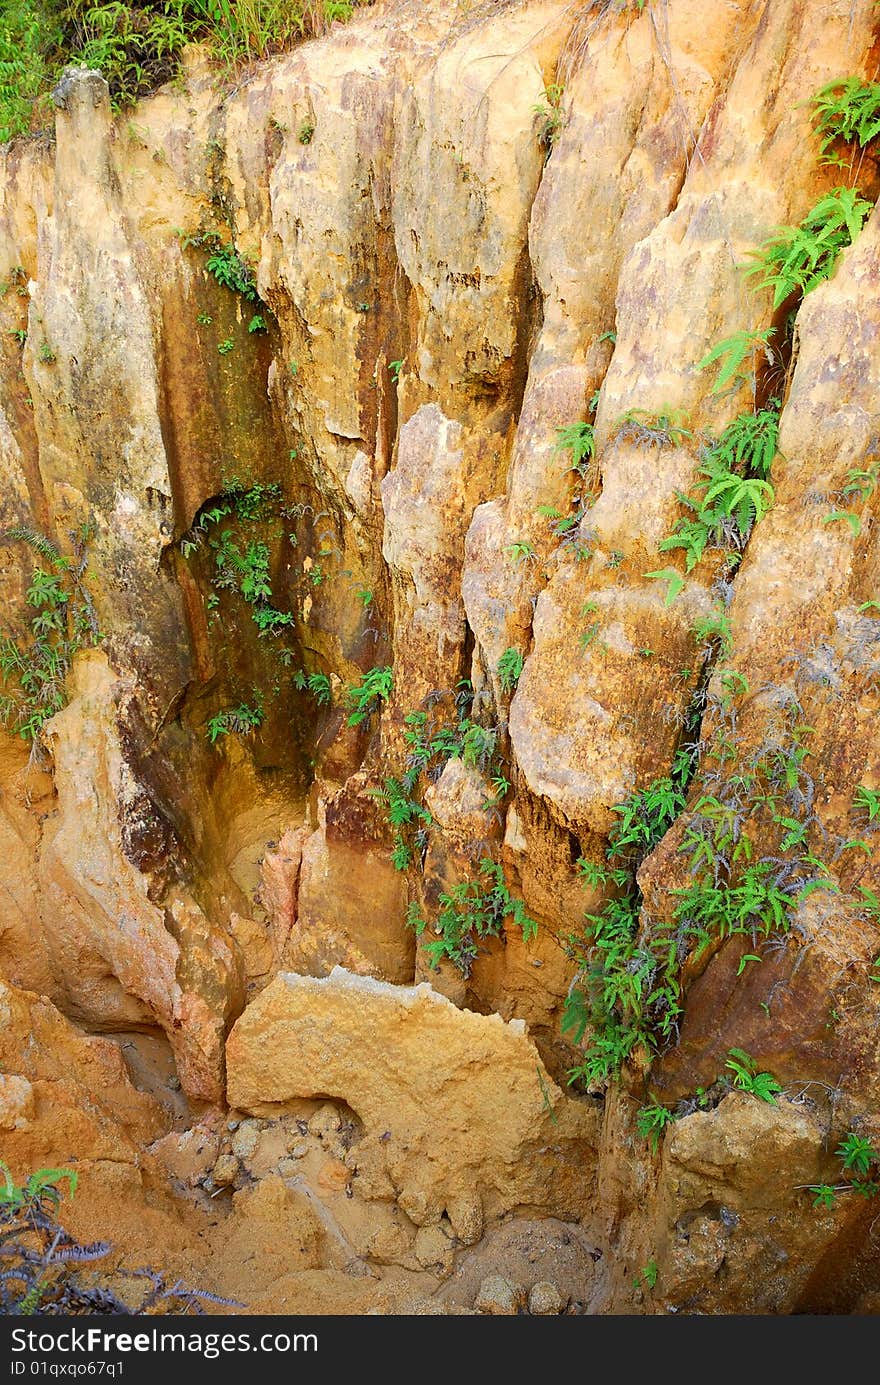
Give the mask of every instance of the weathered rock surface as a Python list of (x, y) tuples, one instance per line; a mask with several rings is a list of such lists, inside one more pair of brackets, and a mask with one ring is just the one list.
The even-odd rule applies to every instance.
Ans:
[(44, 903), (43, 928), (49, 943), (56, 989), (68, 1010), (94, 1025), (113, 1030), (158, 1023), (167, 1031), (185, 1088), (196, 1098), (218, 1100), (223, 1090), (222, 1058), (226, 1029), (244, 1003), (242, 965), (237, 945), (211, 924), (195, 903), (183, 896), (169, 901), (164, 910), (150, 899), (150, 878), (131, 861), (126, 836), (136, 830), (138, 814), (150, 813), (123, 757), (118, 723), (123, 690), (102, 653), (94, 652), (78, 659), (69, 706), (55, 716), (44, 734), (53, 756), (58, 812), (45, 827), (38, 869)]
[(72, 1159), (76, 1163), (115, 1159), (135, 1165), (144, 1146), (162, 1133), (168, 1118), (157, 1101), (135, 1090), (130, 1081), (118, 1045), (107, 1039), (86, 1037), (45, 998), (0, 981), (0, 1121), (3, 1156), (18, 1178), (38, 1167), (53, 1167)]
[[(179, 79), (117, 120), (98, 74), (69, 71), (57, 92), (56, 138), (0, 148), (0, 590), (4, 630), (28, 631), (35, 529), (66, 553), (87, 526), (89, 586), (104, 638), (75, 659), (65, 701), (35, 749), (0, 739), (0, 976), (41, 998), (2, 990), (0, 1126), (17, 1169), (77, 1156), (109, 1192), (74, 1212), (96, 1237), (110, 1201), (129, 1250), (165, 1243), (175, 1267), (197, 1269), (204, 1225), (174, 1228), (168, 1181), (216, 1193), (210, 1282), (266, 1311), (432, 1311), (430, 1296), (509, 1209), (587, 1219), (601, 1274), (553, 1252), (578, 1280), (571, 1311), (846, 1311), (871, 1302), (871, 1202), (813, 1211), (798, 1184), (836, 1175), (827, 1153), (849, 1128), (880, 1137), (877, 1019), (874, 823), (854, 806), (859, 785), (877, 791), (876, 493), (880, 223), (874, 212), (827, 282), (777, 310), (741, 276), (750, 251), (845, 178), (820, 162), (809, 102), (823, 84), (849, 73), (874, 79), (877, 16), (871, 0), (676, 0), (643, 6), (538, 0), (455, 6), (443, 0), (380, 0), (348, 25), (253, 68), (230, 89), (194, 50)], [(639, 869), (644, 928), (670, 918), (691, 875), (682, 844), (703, 793), (719, 790), (718, 734), (742, 756), (789, 753), (793, 726), (811, 727), (799, 793), (826, 884), (791, 909), (786, 938), (719, 938), (682, 962), (684, 1010), (676, 1040), (651, 1068), (635, 1063), (599, 1109), (556, 1086), (577, 1055), (558, 1030), (575, 965), (568, 942), (602, 895), (583, 891), (576, 862), (601, 859), (618, 802), (668, 770), (691, 714), (705, 712), (689, 806)], [(675, 600), (645, 574), (682, 560), (661, 550), (699, 473), (703, 435), (774, 394), (782, 402), (773, 507), (748, 537), (739, 568), (719, 582), (719, 556), (696, 563)], [(487, 853), (539, 928), (482, 940), (472, 970), (429, 970), (405, 914), (415, 903), (433, 927), (443, 892), (474, 876)], [(182, 1131), (128, 1083), (107, 1042), (83, 1038), (69, 1018), (90, 1029), (165, 1032), (189, 1098), (222, 1106), (227, 1056), (231, 1098), (259, 1116), (225, 1133), (215, 1110)], [(239, 486), (277, 488), (277, 509), (261, 528), (223, 515), (237, 544), (265, 543), (281, 634), (264, 637), (249, 603), (218, 580), (218, 535), (206, 517)], [(384, 791), (425, 758), (406, 716), (428, 709), (433, 733), (455, 728), (465, 706), (496, 739), (496, 755), (476, 765), (437, 751), (411, 790), (425, 816), (408, 823), (414, 867), (396, 871)], [(787, 1087), (778, 1108), (736, 1092), (695, 1113), (695, 1089), (714, 1083), (730, 1047), (744, 1048)], [(724, 337), (773, 329), (784, 347), (725, 392), (698, 362)], [(248, 332), (253, 305), (221, 287), (205, 267), (212, 234), (253, 264), (265, 331)], [(480, 1263), (456, 1308), (471, 1310), (481, 1280), (495, 1272), (553, 1308), (554, 1263), (528, 1273), (517, 1263)], [(394, 688), (354, 727), (346, 689), (388, 666)], [(636, 1131), (636, 1111), (650, 1097), (678, 1113), (655, 1155)], [(558, 430), (590, 421), (594, 454), (576, 471)], [(730, 651), (700, 641), (693, 624), (713, 611), (730, 622)], [(259, 705), (260, 724), (247, 733), (218, 733), (217, 716)], [(858, 185), (874, 199), (879, 175), (871, 144), (859, 161)], [(681, 430), (633, 428), (630, 410), (680, 421)], [(753, 859), (774, 858), (780, 834), (762, 823)], [(498, 668), (509, 649), (525, 660), (513, 683)]]
[(536, 1205), (556, 1214), (570, 1214), (584, 1196), (590, 1175), (596, 1120), (592, 1106), (566, 1098), (547, 1074), (521, 1023), (462, 1011), (426, 986), (396, 987), (335, 968), (327, 979), (281, 974), (250, 1004), (227, 1040), (229, 1099), (240, 1108), (257, 1112), (321, 1093), (343, 1099), (356, 1113), (365, 1131), (350, 1154), (356, 1182), (368, 1196), (396, 1200), (417, 1225), (436, 1224), (445, 1210), (455, 1232), (468, 1237), (469, 1206), (480, 1205), (492, 1216), (518, 1205)]

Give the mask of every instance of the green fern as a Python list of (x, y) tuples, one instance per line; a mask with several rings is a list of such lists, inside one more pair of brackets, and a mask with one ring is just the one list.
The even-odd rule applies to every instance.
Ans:
[(773, 309), (779, 308), (795, 291), (805, 296), (831, 275), (840, 253), (856, 239), (873, 205), (854, 188), (838, 187), (823, 196), (797, 227), (782, 227), (756, 250), (748, 253), (756, 262), (745, 270), (746, 276), (758, 276), (754, 288), (773, 290)]
[(862, 149), (880, 133), (880, 84), (863, 82), (857, 75), (834, 80), (821, 88), (812, 100), (816, 131), (821, 137), (821, 163), (845, 166), (846, 162), (840, 154), (830, 152), (838, 141), (857, 144)]
[(519, 650), (511, 647), (505, 650), (499, 659), (497, 667), (497, 673), (502, 690), (509, 692), (515, 689), (522, 672), (524, 661), (523, 656)]
[(771, 327), (762, 332), (752, 333), (745, 330), (734, 334), (717, 343), (697, 364), (697, 369), (701, 370), (723, 361), (712, 389), (713, 395), (721, 392), (728, 383), (732, 386), (755, 379), (755, 370), (744, 371), (740, 368), (747, 362), (753, 363), (756, 355), (761, 352), (772, 359), (770, 340), (775, 334), (775, 329)]

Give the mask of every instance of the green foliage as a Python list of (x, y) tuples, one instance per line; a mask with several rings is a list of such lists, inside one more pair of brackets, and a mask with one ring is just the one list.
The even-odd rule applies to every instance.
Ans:
[(780, 228), (756, 250), (748, 253), (755, 263), (746, 269), (747, 276), (758, 276), (755, 289), (773, 289), (773, 309), (779, 308), (793, 293), (807, 294), (832, 273), (840, 252), (856, 239), (873, 204), (861, 197), (856, 189), (839, 187), (824, 195), (798, 226)]
[(504, 548), (504, 552), (508, 557), (512, 563), (518, 564), (537, 561), (537, 554), (532, 544), (525, 542), (514, 542)]
[(267, 332), (268, 328), (265, 319), (262, 314), (255, 314), (251, 319), (248, 325), (248, 333), (251, 334), (263, 332)]
[(358, 4), (369, 4), (372, 0), (113, 0), (91, 5), (88, 0), (5, 0), (0, 13), (0, 142), (31, 130), (51, 114), (45, 95), (67, 62), (99, 69), (108, 81), (113, 108), (119, 111), (176, 75), (182, 48), (188, 43), (203, 42), (217, 60), (231, 67), (267, 56), (324, 29), (329, 22), (349, 20)]
[(263, 696), (259, 689), (253, 688), (254, 700), (252, 704), (242, 702), (236, 706), (223, 709), (208, 720), (206, 731), (209, 741), (213, 745), (224, 736), (231, 734), (247, 736), (260, 727), (264, 719)]
[(392, 381), (395, 385), (399, 383), (400, 375), (405, 360), (401, 359), (390, 362), (388, 367)]
[[(220, 286), (238, 295), (249, 303), (260, 304), (253, 268), (235, 249), (233, 245), (224, 243), (215, 231), (203, 231), (189, 236), (179, 230), (178, 234), (182, 248), (194, 247), (206, 251), (205, 268)], [(262, 314), (257, 313), (251, 318), (248, 329), (250, 333), (267, 329)]]
[[(202, 512), (197, 523), (180, 542), (182, 556), (189, 559), (205, 542), (213, 557), (211, 579), (212, 593), (207, 603), (211, 610), (218, 605), (221, 592), (238, 594), (249, 607), (260, 637), (276, 637), (284, 629), (294, 624), (293, 614), (277, 609), (274, 604), (270, 570), (270, 549), (266, 542), (255, 539), (244, 540), (233, 526), (250, 526), (268, 521), (280, 506), (281, 494), (279, 484), (258, 482), (248, 485), (231, 477), (224, 492)], [(233, 521), (227, 527), (219, 527), (224, 518)]]
[(579, 984), (570, 989), (563, 1012), (562, 1032), (571, 1034), (574, 1043), (581, 1044), (588, 1029), (591, 1039), (580, 1063), (569, 1074), (570, 1081), (581, 1080), (592, 1086), (613, 1077), (638, 1045), (655, 1048), (658, 1036), (669, 1038), (680, 1011), (678, 982), (675, 973), (677, 954), (660, 926), (656, 938), (639, 933), (641, 898), (635, 879), (638, 865), (664, 835), (685, 803), (685, 783), (690, 772), (690, 757), (686, 754), (677, 762), (674, 774), (659, 780), (614, 807), (618, 820), (611, 833), (604, 866), (581, 859), (579, 869), (589, 887), (614, 890), (599, 912), (585, 915), (589, 927), (586, 945), (574, 943), (583, 958)]
[(387, 700), (393, 688), (393, 671), (391, 667), (376, 667), (367, 671), (359, 684), (354, 685), (347, 690), (346, 699), (352, 710), (347, 720), (349, 726), (358, 726), (364, 721), (377, 709), (381, 702)]
[(851, 1131), (841, 1142), (836, 1152), (837, 1156), (841, 1159), (844, 1171), (851, 1172), (864, 1177), (879, 1157), (868, 1140)]
[(454, 698), (457, 720), (455, 725), (429, 721), (429, 712), (422, 710), (406, 714), (404, 738), (408, 748), (406, 767), (400, 778), (386, 780), (384, 790), (373, 791), (385, 804), (389, 822), (394, 830), (393, 862), (398, 870), (407, 870), (417, 857), (421, 861), (427, 842), (426, 828), (432, 823), (431, 815), (417, 797), (420, 780), (424, 777), (435, 781), (450, 758), (458, 757), (490, 778), (495, 795), (483, 804), (487, 811), (497, 809), (510, 790), (510, 784), (502, 772), (498, 756), (498, 736), (496, 728), (483, 726), (469, 716), (474, 692), (467, 680), (461, 680)]
[(611, 831), (607, 855), (609, 860), (618, 857), (641, 860), (652, 851), (669, 829), (684, 807), (686, 796), (682, 781), (683, 776), (680, 772), (676, 778), (668, 776), (656, 780), (644, 790), (636, 792), (612, 809), (618, 818)]
[(717, 603), (711, 614), (695, 621), (692, 630), (693, 637), (698, 645), (717, 645), (720, 653), (725, 657), (729, 656), (733, 647), (732, 623), (728, 613), (721, 603)]
[(523, 656), (517, 648), (510, 647), (503, 652), (498, 661), (497, 672), (501, 689), (509, 693), (515, 689), (522, 672), (524, 661)]
[(449, 959), (467, 978), (479, 953), (479, 940), (489, 937), (502, 937), (507, 919), (521, 930), (524, 942), (528, 942), (537, 935), (538, 924), (527, 914), (522, 900), (511, 895), (507, 887), (502, 866), (483, 856), (479, 864), (480, 878), (463, 881), (440, 894), (438, 915), (432, 931), (413, 904), (408, 910), (407, 923), (421, 939), (427, 930), (437, 934), (435, 939), (423, 944), (423, 949), (435, 970), (443, 959)]
[[(716, 793), (703, 793), (692, 806), (678, 849), (686, 859), (691, 883), (672, 892), (676, 902), (671, 919), (657, 920), (642, 911), (637, 879), (638, 865), (665, 835), (683, 808), (697, 751), (703, 698), (693, 702), (671, 774), (617, 805), (604, 864), (582, 861), (579, 866), (586, 883), (607, 896), (597, 912), (588, 914), (585, 935), (569, 940), (580, 968), (564, 1008), (563, 1029), (579, 1045), (588, 1034), (587, 1048), (569, 1078), (593, 1086), (611, 1079), (637, 1048), (651, 1057), (676, 1036), (682, 1002), (682, 966), (685, 960), (731, 936), (744, 936), (752, 942), (751, 960), (758, 960), (757, 941), (786, 935), (797, 902), (815, 890), (834, 888), (824, 867), (810, 853), (807, 841), (813, 789), (806, 765), (810, 728), (802, 724), (799, 704), (788, 702), (780, 725), (721, 782), (720, 767), (737, 758), (737, 746), (723, 732), (723, 720), (702, 753), (706, 772), (719, 780)], [(717, 707), (720, 715), (730, 714), (734, 697), (749, 690), (743, 679), (731, 678)], [(751, 839), (752, 826), (761, 831), (766, 846), (760, 860)], [(761, 1077), (757, 1094), (773, 1091)]]
[[(147, 1268), (129, 1272), (117, 1264), (101, 1280), (90, 1267), (108, 1256), (113, 1247), (106, 1241), (79, 1243), (57, 1219), (64, 1183), (71, 1198), (75, 1194), (79, 1175), (72, 1169), (38, 1169), (22, 1186), (16, 1185), (7, 1165), (0, 1159), (0, 1255), (4, 1267), (0, 1273), (0, 1316), (49, 1316), (186, 1314), (203, 1313), (199, 1299), (223, 1306), (240, 1308), (244, 1305), (187, 1287), (178, 1278), (170, 1285), (162, 1273)], [(121, 1278), (130, 1277), (139, 1291), (134, 1303), (124, 1302), (118, 1295)], [(79, 1273), (84, 1266), (89, 1268), (84, 1276)]]
[[(655, 570), (643, 574), (647, 579), (660, 580), (667, 582), (667, 590), (664, 600), (664, 606), (670, 606), (682, 590), (685, 584), (684, 580), (676, 569), (670, 568)], [(672, 546), (667, 539), (666, 546)]]
[(564, 94), (564, 88), (556, 83), (550, 83), (541, 94), (541, 100), (533, 106), (533, 114), (537, 118), (538, 138), (545, 150), (545, 158), (548, 158), (560, 135), (563, 125), (562, 99)]
[(849, 1132), (841, 1141), (835, 1152), (841, 1166), (841, 1175), (849, 1175), (846, 1181), (831, 1185), (827, 1184), (809, 1185), (807, 1190), (814, 1194), (813, 1207), (833, 1208), (840, 1193), (851, 1192), (863, 1197), (870, 1198), (880, 1194), (880, 1156), (869, 1140), (853, 1132)]
[(52, 9), (40, 0), (6, 0), (0, 13), (0, 144), (19, 134), (28, 132), (39, 113), (38, 102), (50, 85), (54, 68), (50, 55), (61, 41), (61, 26)]
[[(703, 450), (700, 477), (691, 495), (678, 494), (678, 498), (690, 513), (678, 522), (674, 531), (658, 545), (661, 551), (685, 550), (685, 572), (690, 572), (702, 558), (708, 547), (737, 552), (742, 548), (754, 524), (766, 513), (774, 499), (773, 487), (767, 479), (777, 450), (778, 412), (774, 400), (773, 406), (739, 416), (726, 427), (717, 440), (711, 440)], [(645, 576), (666, 576), (670, 583), (668, 605), (680, 589), (669, 574), (675, 570), (665, 569)]]
[(852, 804), (854, 812), (858, 814), (861, 822), (862, 830), (868, 829), (875, 830), (880, 827), (880, 792), (871, 789), (864, 785), (859, 785), (854, 793)]
[[(835, 496), (840, 507), (827, 515), (823, 520), (825, 525), (843, 520), (847, 523), (854, 538), (858, 538), (861, 533), (862, 523), (860, 513), (844, 507), (856, 502), (863, 506), (876, 487), (880, 470), (880, 464), (874, 463), (870, 467), (849, 469), (846, 480)], [(874, 603), (865, 603), (869, 606)]]
[(383, 790), (372, 792), (385, 803), (389, 823), (395, 829), (392, 853), (392, 863), (397, 870), (406, 871), (413, 862), (413, 849), (404, 830), (416, 824), (421, 824), (421, 832), (433, 822), (430, 812), (412, 796), (412, 785), (405, 776), (402, 781), (390, 776), (385, 781)]
[[(728, 383), (733, 388), (742, 383), (753, 381), (755, 377), (754, 361), (757, 354), (762, 353), (772, 360), (770, 341), (777, 331), (771, 327), (761, 332), (753, 333), (743, 330), (720, 341), (697, 363), (697, 369), (705, 369), (712, 365), (723, 361), (712, 389), (713, 394), (720, 393)], [(744, 372), (741, 368), (748, 361), (750, 369)]]
[(320, 673), (314, 673), (307, 675), (304, 670), (300, 669), (293, 676), (294, 686), (303, 691), (308, 691), (320, 707), (330, 705), (332, 698), (331, 684), (330, 679), (327, 675)]
[(82, 648), (97, 644), (101, 638), (95, 611), (85, 585), (88, 544), (92, 534), (87, 525), (71, 535), (73, 554), (65, 557), (47, 537), (23, 525), (0, 532), (0, 545), (23, 541), (43, 562), (34, 567), (25, 596), (27, 606), (33, 611), (24, 630), (0, 629), (0, 676), (4, 689), (0, 696), (0, 720), (9, 731), (35, 742), (44, 723), (65, 706), (65, 680), (75, 653)]
[(15, 1184), (8, 1166), (0, 1159), (0, 1171), (4, 1180), (0, 1188), (0, 1205), (17, 1210), (30, 1200), (47, 1196), (56, 1204), (60, 1202), (61, 1196), (59, 1185), (62, 1181), (67, 1181), (70, 1197), (75, 1194), (78, 1182), (78, 1174), (72, 1169), (41, 1169), (30, 1175), (25, 1184), (19, 1186)]
[(758, 1071), (757, 1065), (753, 1059), (741, 1049), (733, 1048), (728, 1051), (728, 1058), (724, 1066), (733, 1072), (733, 1083), (736, 1088), (747, 1092), (767, 1103), (777, 1105), (777, 1097), (783, 1088), (770, 1073)]
[(838, 143), (855, 143), (862, 149), (880, 133), (880, 84), (863, 82), (857, 75), (834, 80), (822, 87), (812, 100), (815, 128), (821, 139), (821, 163), (846, 166), (848, 161), (843, 158), (840, 151), (832, 152)]
[(585, 476), (594, 457), (594, 424), (587, 422), (579, 422), (557, 430), (556, 450), (569, 452), (571, 458), (570, 469), (581, 476)]
[[(777, 452), (779, 420), (779, 401), (774, 399), (761, 410), (740, 414), (724, 429), (717, 440), (710, 443), (706, 456), (717, 469), (740, 472), (766, 480)], [(735, 513), (735, 506), (729, 506), (728, 513)]]
[(636, 1115), (636, 1128), (639, 1135), (649, 1141), (653, 1153), (657, 1152), (665, 1128), (677, 1119), (675, 1114), (662, 1104), (652, 1102), (639, 1109)]

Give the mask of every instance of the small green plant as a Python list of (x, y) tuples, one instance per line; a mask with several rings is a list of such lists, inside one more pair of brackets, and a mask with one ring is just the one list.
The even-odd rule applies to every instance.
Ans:
[(55, 1204), (60, 1203), (61, 1194), (58, 1185), (63, 1181), (67, 1182), (70, 1196), (75, 1194), (78, 1182), (78, 1174), (72, 1169), (40, 1169), (30, 1176), (25, 1184), (20, 1186), (16, 1185), (6, 1164), (0, 1159), (0, 1172), (3, 1178), (3, 1183), (0, 1187), (0, 1206), (16, 1210), (20, 1209), (31, 1199), (41, 1199), (45, 1194)]
[(399, 383), (400, 375), (405, 360), (401, 359), (390, 362), (388, 367), (392, 381), (396, 385)]
[[(591, 621), (579, 635), (578, 640), (580, 647), (585, 650), (597, 639), (601, 626), (601, 621), (597, 619)], [(582, 618), (597, 615), (598, 611), (597, 605), (592, 602), (586, 602), (581, 608), (580, 614)]]
[(795, 293), (806, 295), (832, 274), (839, 254), (856, 239), (873, 204), (861, 197), (856, 189), (838, 186), (823, 197), (797, 227), (780, 227), (776, 234), (748, 255), (756, 262), (745, 269), (746, 276), (757, 276), (755, 289), (773, 289), (773, 308), (777, 309)]
[(864, 785), (859, 785), (854, 793), (852, 804), (853, 810), (859, 817), (862, 830), (877, 830), (880, 826), (880, 792), (871, 789)]
[(349, 726), (358, 726), (368, 718), (379, 706), (381, 702), (388, 699), (393, 689), (393, 671), (391, 667), (376, 667), (366, 672), (360, 683), (349, 688), (346, 693), (346, 699), (352, 710), (347, 720)]
[(815, 128), (821, 139), (821, 163), (847, 167), (850, 161), (844, 158), (839, 150), (832, 152), (839, 143), (856, 144), (861, 150), (880, 133), (880, 84), (863, 82), (858, 76), (837, 79), (823, 86), (813, 98)]
[(421, 916), (415, 903), (410, 905), (407, 916), (407, 923), (421, 940), (427, 931), (433, 931), (437, 937), (421, 945), (435, 970), (443, 959), (449, 959), (465, 977), (469, 976), (479, 952), (479, 939), (503, 936), (506, 919), (521, 930), (524, 942), (528, 942), (537, 935), (538, 925), (527, 913), (522, 900), (511, 895), (507, 887), (502, 866), (485, 856), (479, 863), (480, 878), (464, 881), (439, 894), (439, 912), (432, 930)]
[[(751, 530), (774, 502), (774, 490), (768, 478), (777, 451), (778, 425), (777, 400), (758, 412), (741, 414), (727, 426), (717, 440), (711, 440), (702, 451), (701, 477), (691, 495), (678, 494), (678, 498), (690, 513), (678, 522), (673, 532), (658, 545), (661, 551), (680, 549), (685, 551), (685, 570), (688, 574), (702, 558), (707, 548), (720, 549), (735, 557), (741, 551)], [(671, 604), (680, 589), (673, 577), (673, 568), (644, 575), (651, 577), (666, 577), (671, 585), (666, 604)]]
[(38, 353), (39, 360), (44, 363), (50, 364), (55, 362), (56, 356), (54, 352), (47, 342), (43, 342), (40, 346)]
[(300, 669), (293, 676), (293, 682), (295, 687), (300, 690), (309, 692), (319, 706), (329, 706), (332, 701), (332, 692), (330, 679), (326, 674), (316, 673), (307, 675), (304, 670)]
[[(109, 1255), (113, 1247), (106, 1241), (80, 1243), (57, 1220), (64, 1183), (71, 1198), (76, 1194), (78, 1175), (73, 1169), (39, 1169), (20, 1186), (16, 1184), (7, 1165), (0, 1160), (0, 1245), (4, 1269), (0, 1275), (0, 1315), (65, 1317), (111, 1313), (116, 1315), (203, 1314), (200, 1299), (221, 1306), (240, 1308), (244, 1305), (187, 1287), (178, 1278), (170, 1285), (162, 1273), (149, 1269), (130, 1271), (114, 1266), (101, 1280), (91, 1266)], [(134, 1280), (136, 1303), (126, 1303), (118, 1296), (119, 1280), (126, 1276)]]
[(178, 231), (182, 247), (194, 246), (207, 252), (205, 267), (218, 284), (249, 302), (258, 304), (259, 300), (253, 268), (242, 255), (237, 252), (232, 244), (225, 244), (216, 232), (204, 231), (189, 236)]
[(776, 1105), (778, 1095), (783, 1091), (782, 1087), (770, 1073), (758, 1071), (756, 1062), (741, 1049), (733, 1048), (728, 1051), (728, 1058), (724, 1066), (733, 1072), (733, 1084), (737, 1089), (750, 1093), (763, 1102)]
[(537, 562), (538, 556), (533, 545), (528, 542), (517, 541), (505, 547), (503, 551), (512, 563), (517, 564), (532, 562)]
[(659, 570), (653, 570), (642, 574), (647, 579), (666, 581), (667, 589), (664, 601), (665, 606), (670, 606), (685, 586), (684, 580), (679, 572), (673, 568), (666, 568)]
[(259, 689), (255, 688), (253, 704), (243, 702), (234, 707), (223, 709), (208, 720), (206, 732), (209, 741), (212, 746), (224, 736), (232, 734), (242, 736), (247, 736), (260, 727), (264, 719), (263, 697)]
[[(761, 332), (751, 333), (745, 330), (734, 334), (718, 342), (697, 364), (697, 369), (701, 370), (719, 362), (719, 371), (712, 389), (712, 394), (719, 394), (728, 384), (733, 388), (742, 383), (754, 382), (755, 376), (755, 357), (762, 353), (772, 365), (773, 354), (770, 342), (777, 330), (771, 327)], [(742, 370), (744, 363), (749, 363), (750, 369)]]
[(538, 124), (538, 138), (545, 150), (545, 159), (549, 157), (560, 135), (563, 125), (562, 101), (564, 93), (564, 87), (557, 83), (550, 83), (541, 94), (541, 99), (532, 108)]
[[(656, 1286), (658, 1275), (658, 1268), (655, 1260), (651, 1259), (637, 1274), (633, 1280), (633, 1287), (636, 1289), (646, 1288), (650, 1291)], [(642, 9), (642, 4), (638, 4), (638, 8)]]
[(520, 651), (512, 647), (505, 650), (499, 659), (497, 667), (497, 673), (501, 688), (506, 692), (510, 692), (515, 689), (522, 672), (524, 661)]
[(306, 119), (300, 124), (297, 135), (299, 143), (303, 145), (310, 145), (315, 132), (315, 125), (312, 120)]
[(697, 620), (692, 627), (692, 634), (698, 646), (708, 644), (717, 646), (722, 657), (729, 657), (733, 648), (733, 634), (731, 618), (722, 604), (717, 603), (711, 614)]
[(586, 475), (594, 457), (594, 425), (588, 422), (581, 422), (557, 429), (556, 450), (569, 452), (571, 458), (570, 469), (582, 477)]
[(196, 320), (199, 325), (209, 325), (213, 323), (213, 319), (212, 315), (204, 311), (198, 311)]
[[(485, 811), (496, 811), (511, 787), (502, 770), (498, 755), (498, 728), (482, 726), (469, 715), (475, 696), (469, 681), (462, 680), (455, 691), (454, 704), (457, 720), (455, 725), (429, 721), (429, 712), (422, 710), (408, 713), (405, 717), (404, 739), (408, 748), (406, 767), (399, 778), (386, 780), (384, 789), (372, 791), (385, 805), (394, 834), (393, 862), (398, 869), (405, 871), (415, 859), (422, 860), (427, 843), (426, 829), (432, 823), (431, 815), (417, 797), (419, 783), (423, 776), (436, 781), (449, 759), (456, 757), (485, 774), (491, 781), (494, 795), (483, 804)], [(437, 703), (433, 694), (428, 701), (433, 708)]]
[(230, 353), (234, 348), (234, 341), (230, 338), (226, 338), (217, 345), (218, 353), (224, 356)]
[(675, 1114), (662, 1104), (652, 1102), (640, 1108), (636, 1115), (636, 1128), (639, 1135), (650, 1143), (652, 1152), (656, 1154), (663, 1134), (667, 1126), (675, 1122), (676, 1118)]
[(42, 561), (33, 570), (24, 600), (33, 613), (24, 631), (0, 630), (0, 674), (5, 690), (0, 696), (0, 721), (13, 733), (35, 742), (44, 723), (66, 704), (65, 681), (74, 655), (79, 649), (100, 643), (101, 636), (94, 608), (85, 585), (88, 547), (92, 534), (87, 525), (69, 536), (73, 547), (72, 556), (62, 555), (58, 547), (38, 531), (19, 525), (0, 534), (0, 546), (17, 541), (26, 544)]
[(405, 830), (420, 823), (419, 831), (423, 836), (425, 829), (433, 823), (431, 813), (412, 796), (412, 785), (405, 775), (403, 781), (392, 777), (387, 778), (381, 791), (372, 792), (385, 803), (389, 823), (394, 830), (392, 863), (397, 871), (406, 871), (413, 862), (413, 850)]
[(250, 320), (248, 326), (248, 333), (251, 334), (263, 332), (264, 334), (268, 329), (264, 316), (261, 314), (254, 314)]
[(874, 463), (870, 467), (849, 469), (844, 486), (834, 495), (840, 507), (827, 515), (823, 520), (825, 525), (843, 520), (847, 523), (854, 538), (858, 538), (861, 533), (862, 523), (860, 514), (854, 510), (844, 507), (856, 502), (863, 506), (876, 487), (880, 470), (880, 464)]
[(847, 1180), (833, 1185), (825, 1184), (809, 1185), (807, 1190), (814, 1194), (813, 1207), (833, 1208), (840, 1193), (853, 1192), (866, 1198), (880, 1195), (880, 1170), (878, 1166), (880, 1157), (870, 1141), (854, 1132), (849, 1132), (834, 1151), (841, 1164), (841, 1174), (850, 1175)]

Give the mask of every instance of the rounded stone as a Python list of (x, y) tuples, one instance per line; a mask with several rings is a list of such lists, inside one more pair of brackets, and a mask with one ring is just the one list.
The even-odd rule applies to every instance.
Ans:
[(531, 1315), (559, 1315), (567, 1304), (556, 1285), (549, 1281), (540, 1281), (530, 1288), (528, 1299), (528, 1310)]
[(330, 1103), (325, 1103), (313, 1114), (308, 1123), (308, 1128), (310, 1133), (320, 1138), (338, 1132), (342, 1124), (338, 1109)]
[(482, 1314), (499, 1315), (516, 1315), (525, 1300), (525, 1292), (521, 1287), (500, 1274), (493, 1274), (486, 1277), (482, 1282), (475, 1300), (475, 1306)]
[(215, 1163), (211, 1172), (211, 1176), (215, 1184), (219, 1186), (229, 1186), (235, 1182), (240, 1170), (239, 1160), (233, 1154), (224, 1154), (219, 1157)]

